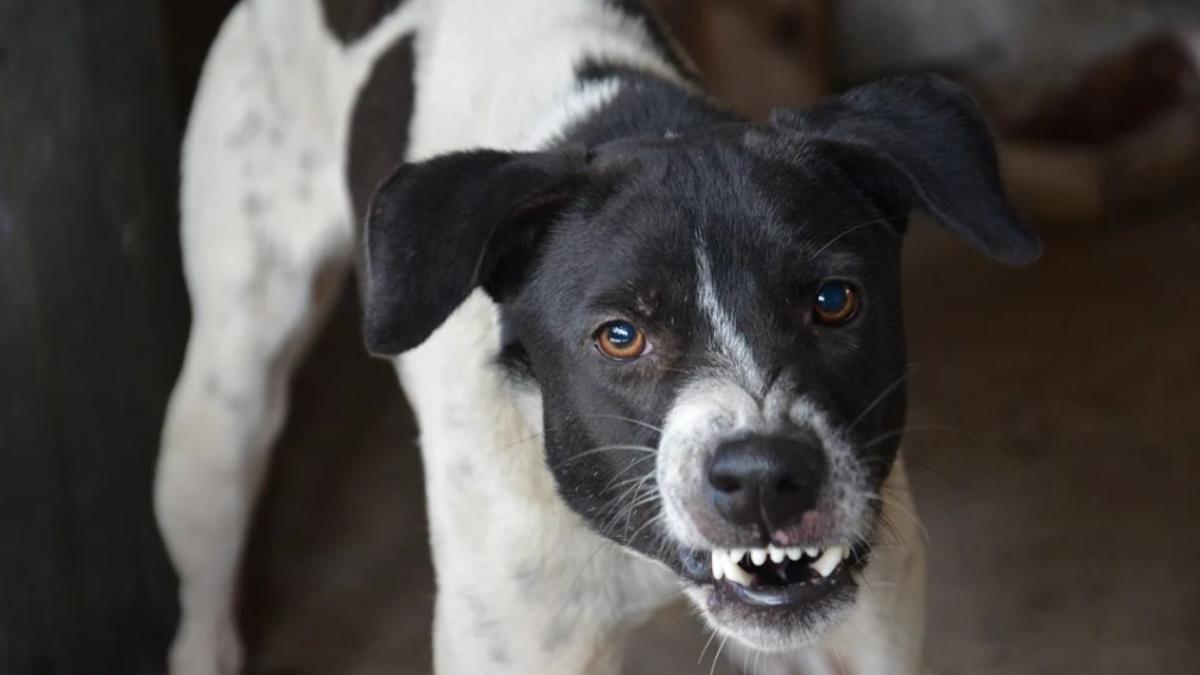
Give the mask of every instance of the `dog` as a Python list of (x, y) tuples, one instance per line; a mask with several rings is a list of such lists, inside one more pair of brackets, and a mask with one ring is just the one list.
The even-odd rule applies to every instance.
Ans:
[(169, 659), (173, 674), (238, 673), (243, 660), (233, 612), (238, 560), (271, 445), (286, 414), (288, 378), (342, 284), (358, 266), (367, 347), (393, 361), (420, 427), (437, 595), (433, 638), (438, 673), (615, 673), (624, 634), (682, 592), (731, 653), (761, 655), (762, 673), (919, 673), (922, 667), (924, 554), (901, 456), (907, 372), (899, 289), (901, 240), (910, 211), (921, 211), (1001, 263), (1024, 264), (1037, 258), (1041, 244), (1016, 218), (1003, 192), (987, 124), (967, 93), (937, 76), (909, 76), (864, 85), (805, 110), (777, 110), (765, 121), (743, 121), (708, 98), (691, 65), (650, 13), (633, 0), (244, 0), (226, 20), (203, 72), (184, 144), (181, 236), (194, 320), (183, 369), (167, 410), (154, 502), (169, 553), (179, 573), (182, 619)]

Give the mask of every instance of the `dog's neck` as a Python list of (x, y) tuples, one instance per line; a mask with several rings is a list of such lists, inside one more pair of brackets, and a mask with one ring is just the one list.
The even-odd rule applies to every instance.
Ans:
[(737, 120), (735, 115), (719, 107), (698, 88), (682, 76), (676, 82), (638, 69), (590, 64), (580, 70), (579, 76), (583, 86), (611, 87), (612, 91), (607, 101), (591, 112), (568, 125), (561, 136), (563, 142), (590, 148), (630, 138), (667, 137)]

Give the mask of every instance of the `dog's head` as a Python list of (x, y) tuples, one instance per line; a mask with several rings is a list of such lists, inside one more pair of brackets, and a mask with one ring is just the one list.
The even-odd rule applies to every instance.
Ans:
[(482, 287), (500, 304), (506, 338), (498, 364), (541, 393), (546, 459), (563, 500), (601, 534), (671, 567), (685, 580), (715, 627), (761, 649), (795, 647), (840, 616), (855, 598), (855, 575), (867, 562), (876, 534), (883, 485), (896, 456), (903, 425), (907, 366), (900, 308), (899, 264), (903, 229), (910, 210), (919, 209), (1000, 261), (1023, 264), (1037, 257), (1040, 244), (1016, 219), (1003, 193), (986, 125), (968, 95), (944, 80), (917, 76), (860, 88), (808, 111), (778, 113), (765, 123), (729, 123), (666, 138), (629, 139), (593, 148), (527, 153), (466, 151), (403, 167), (380, 188), (368, 221), (367, 340), (373, 352), (394, 354), (420, 344), (475, 288)]

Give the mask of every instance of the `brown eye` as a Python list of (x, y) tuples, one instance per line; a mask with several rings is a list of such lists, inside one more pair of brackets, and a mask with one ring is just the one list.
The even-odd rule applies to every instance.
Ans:
[(604, 324), (596, 333), (596, 346), (607, 357), (620, 360), (627, 360), (639, 357), (646, 351), (647, 341), (643, 331), (628, 321), (618, 320)]
[(827, 281), (820, 286), (813, 306), (815, 319), (820, 323), (829, 326), (838, 326), (843, 324), (853, 317), (858, 307), (858, 295), (854, 288), (844, 281)]

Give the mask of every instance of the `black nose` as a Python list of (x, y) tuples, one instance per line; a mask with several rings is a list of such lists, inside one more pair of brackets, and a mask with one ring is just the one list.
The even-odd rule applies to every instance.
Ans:
[(814, 436), (751, 436), (723, 443), (715, 453), (708, 467), (709, 492), (718, 511), (731, 523), (737, 525), (756, 525), (761, 523), (771, 528), (787, 525), (815, 506), (819, 489), (826, 472), (826, 459), (819, 442)]

